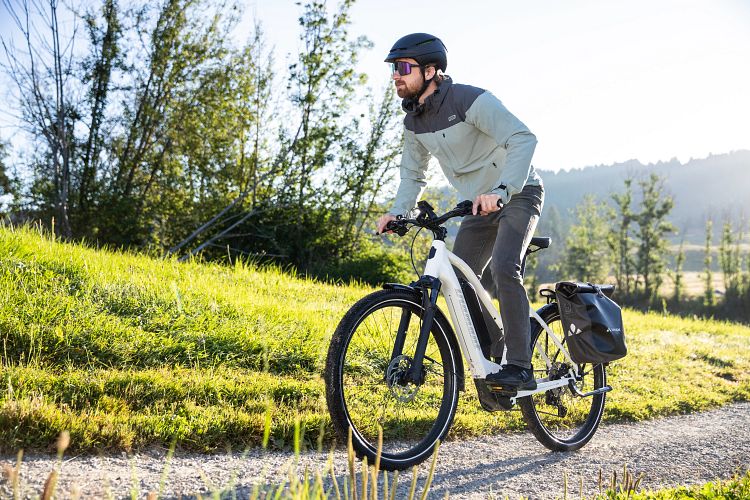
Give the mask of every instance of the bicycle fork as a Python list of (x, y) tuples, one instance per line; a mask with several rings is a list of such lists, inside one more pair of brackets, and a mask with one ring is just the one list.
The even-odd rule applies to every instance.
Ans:
[[(425, 376), (423, 368), (423, 364), (430, 333), (437, 308), (437, 301), (441, 285), (440, 279), (429, 276), (422, 276), (414, 286), (421, 290), (421, 301), (424, 312), (418, 340), (409, 370), (405, 373), (403, 382), (421, 385), (424, 381)], [(401, 316), (392, 354), (391, 361), (402, 354), (411, 315), (410, 311), (404, 310)]]

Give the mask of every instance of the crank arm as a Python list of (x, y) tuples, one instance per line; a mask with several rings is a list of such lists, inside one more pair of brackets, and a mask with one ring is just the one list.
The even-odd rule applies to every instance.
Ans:
[(517, 398), (533, 395), (532, 394), (542, 393), (555, 388), (563, 387), (567, 386), (570, 381), (568, 378), (559, 379), (550, 381), (542, 381), (537, 383), (537, 388), (534, 390), (528, 390), (518, 391), (516, 395), (511, 398), (514, 403)]
[(586, 393), (582, 393), (572, 381), (569, 382), (569, 387), (574, 394), (579, 397), (590, 397), (595, 395), (602, 394), (608, 392), (612, 390), (612, 386), (605, 386), (595, 390)]

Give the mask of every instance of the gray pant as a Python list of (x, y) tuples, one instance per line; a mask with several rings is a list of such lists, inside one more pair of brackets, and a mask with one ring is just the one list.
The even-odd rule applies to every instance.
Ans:
[(454, 243), (453, 252), (468, 264), (480, 278), (489, 261), (505, 332), (504, 337), (485, 310), (485, 318), (492, 341), (490, 353), (494, 357), (502, 357), (503, 345), (507, 345), (506, 363), (531, 369), (529, 304), (521, 273), (522, 259), (535, 230), (543, 206), (544, 192), (543, 187), (526, 185), (521, 192), (514, 195), (501, 211), (484, 216), (464, 216)]

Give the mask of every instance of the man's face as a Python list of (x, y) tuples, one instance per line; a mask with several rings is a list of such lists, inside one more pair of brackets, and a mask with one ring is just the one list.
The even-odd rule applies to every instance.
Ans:
[[(403, 99), (415, 97), (423, 85), (424, 79), (422, 72), (419, 67), (415, 66), (411, 68), (411, 74), (403, 75), (395, 71), (392, 76), (398, 96)], [(403, 61), (413, 64), (417, 64), (416, 60), (409, 58), (401, 58), (396, 61)]]

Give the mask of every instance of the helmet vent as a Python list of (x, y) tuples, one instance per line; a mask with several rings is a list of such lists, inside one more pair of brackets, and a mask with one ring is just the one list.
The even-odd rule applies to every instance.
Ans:
[(433, 42), (437, 39), (436, 38), (432, 38), (420, 42), (415, 45), (415, 46), (419, 46), (432, 43)]

